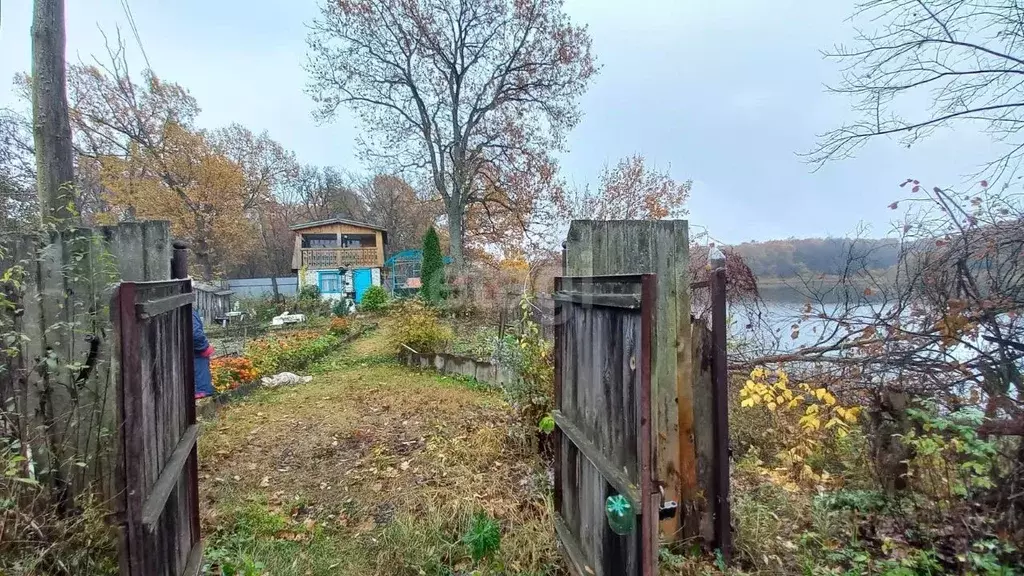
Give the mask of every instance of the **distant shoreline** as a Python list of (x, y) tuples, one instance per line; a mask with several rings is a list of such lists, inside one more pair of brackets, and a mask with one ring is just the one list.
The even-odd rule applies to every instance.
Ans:
[[(804, 282), (808, 281), (812, 286), (817, 286), (823, 289), (836, 288), (843, 279), (838, 275), (825, 275), (813, 277), (803, 278), (797, 276), (789, 277), (757, 277), (759, 295), (762, 300), (784, 302), (802, 302), (806, 300), (805, 292), (807, 288)], [(858, 291), (868, 287), (868, 283), (864, 281), (859, 282), (855, 281), (855, 286), (859, 284)], [(834, 296), (838, 302), (838, 292)], [(827, 301), (833, 298), (826, 298)]]

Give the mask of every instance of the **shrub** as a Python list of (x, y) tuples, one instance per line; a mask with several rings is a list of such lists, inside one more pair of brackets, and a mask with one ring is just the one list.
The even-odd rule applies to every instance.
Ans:
[(432, 225), (424, 235), (421, 271), (421, 293), (426, 301), (431, 304), (438, 304), (444, 297), (444, 264), (438, 236), (436, 231)]
[(255, 380), (260, 376), (253, 365), (252, 361), (244, 357), (224, 357), (212, 359), (210, 366), (213, 386), (216, 393), (221, 394), (237, 388), (241, 385)]
[(270, 298), (251, 298), (240, 301), (239, 307), (247, 313), (249, 318), (260, 323), (266, 323), (270, 322), (272, 318), (281, 314), (287, 311), (287, 301), (276, 302)]
[(417, 299), (406, 302), (394, 310), (397, 321), (392, 331), (392, 343), (397, 352), (404, 352), (406, 347), (422, 353), (434, 353), (443, 351), (454, 336), (452, 329), (441, 321), (437, 312), (426, 306), (421, 300)]
[[(844, 439), (857, 423), (861, 408), (857, 406), (844, 407), (827, 388), (803, 382), (796, 385), (791, 384), (787, 373), (781, 369), (773, 370), (757, 367), (750, 373), (750, 377), (740, 391), (741, 408), (766, 411), (773, 428), (780, 439), (783, 449), (776, 454), (772, 473), (781, 473), (794, 481), (814, 484), (827, 483), (831, 475), (820, 466), (816, 468), (811, 464), (825, 446), (835, 446), (836, 441)], [(788, 479), (780, 477), (781, 483), (786, 483)]]
[(331, 334), (337, 336), (343, 336), (349, 333), (351, 328), (348, 319), (344, 317), (334, 317), (331, 321), (328, 331)]
[(26, 460), (20, 453), (21, 447), (15, 437), (0, 435), (0, 550), (0, 574), (25, 575), (48, 574), (66, 576), (81, 574), (114, 576), (118, 573), (117, 528), (106, 520), (108, 510), (105, 501), (87, 492), (76, 495), (73, 510), (61, 510), (60, 496), (46, 484), (26, 475)]
[(316, 285), (308, 284), (301, 287), (298, 296), (298, 301), (319, 300), (321, 296), (319, 288)]
[(551, 411), (554, 379), (553, 345), (542, 337), (539, 326), (532, 320), (528, 312), (532, 304), (529, 294), (523, 296), (520, 305), (522, 314), (516, 335), (507, 335), (498, 343), (494, 353), (495, 360), (515, 375), (514, 381), (505, 387), (505, 394), (516, 411), (522, 433), (534, 452), (538, 447), (541, 420)]
[(500, 549), (501, 539), (501, 533), (499, 523), (485, 513), (476, 513), (461, 541), (466, 545), (474, 563), (479, 564), (481, 560), (496, 553)]
[(344, 297), (340, 299), (335, 301), (331, 307), (331, 311), (334, 317), (343, 317), (349, 315), (350, 309), (349, 300)]
[(385, 310), (389, 303), (389, 297), (386, 290), (380, 286), (371, 286), (364, 294), (359, 307), (362, 311), (371, 312), (377, 312)]
[(494, 353), (498, 344), (498, 330), (494, 327), (482, 327), (474, 329), (460, 329), (452, 345), (453, 353), (465, 356), (470, 356), (478, 359), (489, 360)]
[(304, 314), (309, 317), (323, 317), (330, 316), (332, 311), (332, 301), (317, 298), (313, 299), (300, 296), (294, 303), (290, 311)]

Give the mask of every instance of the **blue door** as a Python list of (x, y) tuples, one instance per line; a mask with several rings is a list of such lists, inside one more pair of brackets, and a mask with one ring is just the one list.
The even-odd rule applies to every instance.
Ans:
[(353, 280), (355, 295), (355, 302), (360, 303), (366, 290), (372, 285), (372, 273), (371, 269), (357, 269), (353, 271)]

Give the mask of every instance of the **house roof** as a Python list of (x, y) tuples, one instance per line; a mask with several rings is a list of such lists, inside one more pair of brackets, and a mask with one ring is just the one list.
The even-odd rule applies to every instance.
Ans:
[(291, 230), (296, 231), (313, 227), (334, 224), (344, 224), (366, 228), (368, 229), (381, 231), (386, 233), (387, 229), (371, 224), (343, 218), (332, 218), (330, 219), (303, 223), (290, 226)]

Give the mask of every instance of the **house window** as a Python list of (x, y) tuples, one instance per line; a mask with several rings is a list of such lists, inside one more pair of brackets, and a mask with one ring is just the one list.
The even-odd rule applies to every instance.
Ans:
[(333, 248), (338, 246), (337, 238), (337, 234), (304, 234), (302, 237), (302, 248)]
[(339, 272), (321, 272), (319, 276), (319, 288), (321, 293), (341, 293), (341, 278)]

